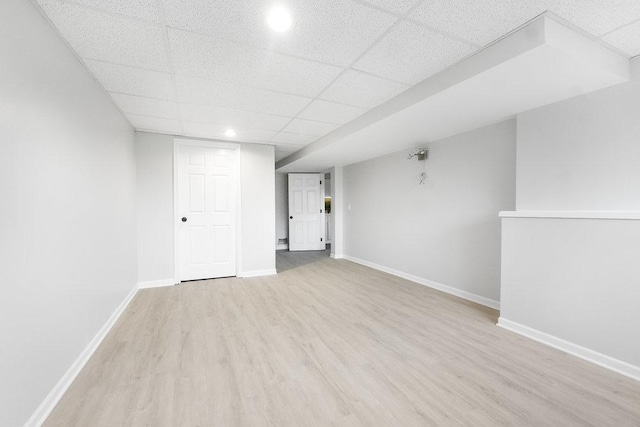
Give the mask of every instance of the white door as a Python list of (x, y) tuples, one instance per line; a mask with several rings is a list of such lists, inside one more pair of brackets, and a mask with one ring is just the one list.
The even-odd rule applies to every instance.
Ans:
[(323, 182), (324, 174), (288, 174), (289, 214), (289, 250), (293, 251), (314, 250), (325, 250), (324, 231), (324, 187)]
[(178, 237), (179, 277), (180, 281), (232, 276), (236, 276), (236, 227), (237, 207), (236, 202), (237, 194), (237, 150), (233, 148), (179, 145), (178, 180)]

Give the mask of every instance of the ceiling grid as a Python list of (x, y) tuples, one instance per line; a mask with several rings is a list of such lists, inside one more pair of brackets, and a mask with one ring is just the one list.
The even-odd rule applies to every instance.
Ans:
[[(640, 54), (640, 2), (633, 0), (289, 0), (277, 2), (290, 8), (294, 24), (288, 32), (275, 34), (266, 26), (265, 16), (273, 2), (269, 0), (34, 0), (136, 129), (177, 135), (271, 144), (276, 146), (276, 160), (280, 160), (397, 96), (419, 83), (466, 58), (543, 12), (548, 10), (630, 57)], [(223, 132), (232, 127), (238, 135), (234, 138), (226, 137)]]

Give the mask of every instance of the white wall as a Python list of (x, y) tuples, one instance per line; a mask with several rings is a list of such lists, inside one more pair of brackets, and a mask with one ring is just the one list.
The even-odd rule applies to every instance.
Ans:
[[(518, 115), (517, 172), (517, 211), (503, 220), (503, 234), (501, 324), (634, 377), (640, 379), (640, 348), (637, 344), (640, 333), (640, 286), (640, 264), (637, 259), (640, 251), (640, 115), (640, 57), (633, 61), (631, 82)], [(595, 219), (603, 216), (621, 217), (626, 219)]]
[(28, 0), (3, 0), (0, 15), (0, 351), (0, 426), (18, 426), (26, 422), (136, 284), (136, 253), (135, 166), (132, 129), (97, 84)]
[(137, 178), (137, 214), (138, 270), (138, 282), (145, 283), (170, 280), (174, 278), (174, 265), (173, 260), (174, 254), (173, 205), (174, 201), (173, 190), (173, 148), (174, 140), (173, 136), (141, 132), (137, 132), (135, 138)]
[[(407, 160), (407, 150), (344, 168), (344, 245), (345, 255), (445, 285), (494, 301), (499, 298), (500, 269), (500, 221), (497, 212), (515, 207), (515, 122), (512, 120), (425, 145), (429, 147), (429, 159), (423, 162), (413, 159)], [(426, 185), (419, 185), (419, 174), (426, 169), (427, 177)]]
[(331, 247), (330, 256), (333, 258), (344, 258), (344, 219), (346, 208), (344, 193), (344, 167), (334, 167), (329, 170), (331, 177), (330, 181), (332, 200), (332, 208), (330, 234)]
[(640, 220), (601, 219), (515, 218), (503, 218), (503, 255), (501, 307), (501, 318), (547, 334), (638, 367), (636, 374), (640, 374), (640, 268), (637, 261), (640, 251)]
[(640, 85), (640, 57), (634, 60), (632, 70), (633, 81), (586, 95), (520, 114), (518, 118), (517, 180), (517, 210), (539, 209), (550, 210), (640, 210)]
[[(284, 173), (275, 173), (275, 198), (276, 206), (275, 204), (276, 226), (276, 244), (279, 239), (289, 238), (288, 237), (288, 175)], [(287, 246), (282, 246), (277, 249), (283, 249)]]
[[(139, 169), (137, 192), (138, 235), (139, 255), (138, 281), (142, 284), (171, 283), (174, 278), (173, 207), (173, 137), (154, 133), (136, 133), (136, 163)], [(275, 167), (273, 146), (253, 144), (241, 144), (241, 239), (240, 244), (241, 250), (239, 275), (270, 272), (275, 271)]]
[(242, 257), (241, 261), (242, 275), (270, 274), (275, 273), (275, 246), (276, 242), (275, 227), (275, 166), (274, 147), (269, 145), (247, 144), (242, 144), (241, 153), (241, 212)]

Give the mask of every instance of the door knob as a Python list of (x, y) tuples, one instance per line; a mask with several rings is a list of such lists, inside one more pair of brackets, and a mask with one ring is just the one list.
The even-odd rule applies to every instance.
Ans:
[(187, 222), (187, 218), (186, 217), (182, 217), (181, 221), (183, 222)]
[(289, 219), (293, 219), (293, 216), (290, 216)]

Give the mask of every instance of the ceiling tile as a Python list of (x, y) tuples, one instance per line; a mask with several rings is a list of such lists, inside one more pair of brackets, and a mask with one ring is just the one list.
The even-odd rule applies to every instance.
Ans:
[(168, 133), (178, 135), (182, 134), (181, 129), (180, 122), (176, 120), (152, 117), (130, 114), (126, 114), (126, 116), (134, 128), (138, 130), (150, 131), (164, 133)]
[(355, 64), (355, 68), (387, 78), (413, 85), (457, 62), (474, 51), (475, 49), (469, 45), (457, 41), (418, 25), (410, 22), (403, 22), (397, 26), (382, 40), (377, 44), (360, 60)]
[(271, 141), (275, 143), (288, 144), (295, 144), (303, 146), (314, 141), (317, 137), (284, 132), (279, 132)]
[[(157, 0), (111, 0), (107, 1), (101, 0), (72, 0), (75, 2), (90, 7), (108, 12), (124, 15), (130, 17), (156, 22), (158, 22), (157, 4)], [(38, 1), (43, 3), (43, 0)]]
[(193, 0), (186, 2), (182, 0), (165, 0), (165, 17), (168, 26), (247, 44), (322, 62), (344, 66), (352, 62), (396, 21), (397, 17), (353, 1), (335, 0), (288, 0), (287, 5), (294, 19), (293, 27), (285, 33), (276, 33), (270, 30), (266, 23), (266, 16), (273, 2), (269, 0)]
[(421, 0), (363, 0), (365, 2), (384, 9), (394, 13), (400, 14), (404, 14), (409, 11), (409, 9), (419, 2)]
[(84, 61), (90, 70), (107, 91), (123, 93), (168, 100), (175, 99), (171, 75), (166, 73), (115, 64), (89, 60)]
[(244, 0), (240, 1), (228, 0), (164, 0), (165, 21), (169, 27), (210, 35), (215, 37), (244, 42), (255, 42), (260, 40), (259, 35), (265, 33), (266, 20), (261, 18), (266, 12), (266, 7), (261, 0)]
[(80, 57), (163, 71), (167, 71), (167, 61), (161, 27), (155, 24), (121, 17), (91, 9), (71, 3), (61, 3), (57, 1), (48, 0), (42, 4), (45, 12)]
[(188, 121), (217, 124), (222, 126), (235, 128), (238, 127), (278, 131), (282, 129), (291, 119), (287, 117), (265, 114), (217, 107), (185, 103), (181, 103), (180, 107), (183, 120)]
[(609, 34), (603, 38), (604, 41), (632, 56), (640, 55), (640, 20), (632, 24), (624, 27)]
[(115, 93), (111, 93), (112, 98), (121, 110), (125, 113), (130, 114), (172, 119), (178, 119), (178, 114), (175, 101), (169, 101)]
[(296, 118), (289, 123), (283, 130), (284, 131), (291, 133), (313, 136), (322, 136), (336, 129), (339, 125), (335, 124), (325, 123), (316, 121), (306, 120)]
[(640, 18), (640, 1), (635, 0), (541, 0), (540, 10), (549, 10), (591, 34), (598, 36), (618, 28), (634, 21)]
[(176, 82), (178, 98), (183, 102), (252, 111), (292, 117), (298, 114), (313, 99), (310, 98), (286, 94), (233, 84), (220, 82), (204, 79), (182, 76), (177, 76)]
[(481, 46), (485, 45), (501, 37), (507, 33), (523, 24), (545, 10), (538, 0), (529, 1), (515, 0), (425, 0), (411, 15), (411, 17), (428, 25), (433, 28), (450, 34)]
[(178, 30), (169, 29), (169, 35), (176, 71), (182, 75), (252, 86), (275, 91), (299, 95), (314, 97), (336, 77), (343, 69), (322, 64), (232, 42)]
[(366, 109), (322, 100), (314, 100), (299, 116), (300, 118), (325, 122), (327, 123), (342, 124), (349, 122), (367, 111)]
[(340, 77), (320, 95), (320, 98), (345, 104), (366, 108), (372, 108), (382, 103), (409, 88), (411, 86), (391, 81), (356, 70), (349, 70)]
[(188, 135), (216, 139), (221, 139), (234, 141), (267, 142), (271, 140), (276, 134), (276, 132), (263, 130), (259, 130), (239, 128), (234, 128), (237, 134), (236, 137), (230, 138), (225, 136), (224, 133), (229, 127), (214, 124), (184, 121), (183, 124), (185, 134)]

